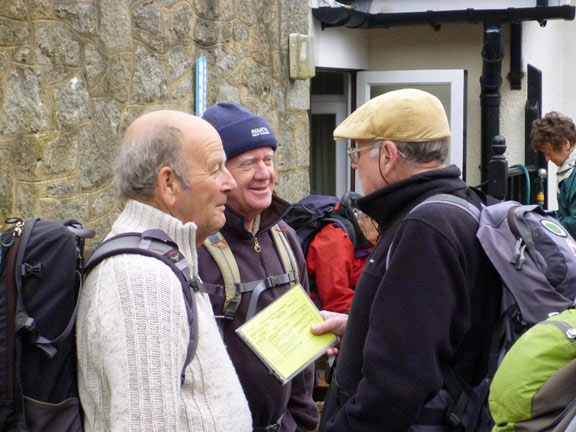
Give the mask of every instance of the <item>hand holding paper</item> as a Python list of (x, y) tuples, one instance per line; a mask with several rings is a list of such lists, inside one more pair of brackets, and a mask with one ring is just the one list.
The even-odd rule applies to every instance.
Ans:
[(336, 334), (325, 332), (321, 335), (315, 335), (311, 333), (310, 326), (314, 324), (321, 324), (323, 319), (317, 309), (301, 286), (297, 285), (256, 315), (249, 321), (236, 330), (239, 335), (253, 350), (279, 380), (285, 383), (319, 357), (329, 348), (337, 343)]
[(310, 327), (313, 334), (320, 335), (329, 332), (331, 332), (337, 335), (342, 336), (345, 331), (348, 318), (348, 315), (346, 314), (321, 310), (320, 314), (324, 320), (324, 321), (318, 324), (314, 324)]
[[(340, 313), (327, 311), (322, 310), (320, 314), (324, 320), (324, 322), (318, 324), (314, 324), (309, 328), (313, 334), (320, 335), (330, 332), (340, 336), (344, 334), (348, 318), (348, 315)], [(329, 357), (338, 354), (338, 347), (331, 347), (325, 352)]]

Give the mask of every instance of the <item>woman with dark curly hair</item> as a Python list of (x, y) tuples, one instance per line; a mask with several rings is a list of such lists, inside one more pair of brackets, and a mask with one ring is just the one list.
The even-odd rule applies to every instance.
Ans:
[(554, 111), (547, 113), (544, 117), (533, 122), (530, 138), (533, 147), (544, 154), (547, 160), (558, 166), (557, 176), (558, 194), (558, 216), (559, 220), (572, 236), (576, 238), (576, 173), (574, 169), (576, 162), (576, 128), (574, 122), (568, 117)]

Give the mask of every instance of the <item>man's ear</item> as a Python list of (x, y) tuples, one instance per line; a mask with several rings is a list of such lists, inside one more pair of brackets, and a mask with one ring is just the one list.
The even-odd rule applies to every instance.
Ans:
[(380, 151), (380, 161), (379, 161), (382, 174), (386, 175), (390, 173), (397, 165), (399, 156), (395, 144), (391, 141), (383, 141)]
[(157, 194), (163, 205), (170, 209), (174, 205), (180, 189), (180, 185), (171, 167), (165, 166), (159, 172), (157, 178)]

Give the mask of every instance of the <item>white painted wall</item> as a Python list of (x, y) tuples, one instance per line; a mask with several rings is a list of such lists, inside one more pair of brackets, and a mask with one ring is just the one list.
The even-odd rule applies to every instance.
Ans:
[(352, 69), (363, 70), (369, 68), (366, 31), (354, 29), (349, 29), (345, 27), (333, 27), (322, 30), (318, 20), (311, 20), (310, 34), (315, 37), (315, 61), (316, 67)]
[[(369, 70), (468, 69), (467, 158), (467, 182), (473, 186), (480, 182), (481, 136), (480, 78), (482, 71), (483, 24), (459, 24), (443, 25), (439, 32), (427, 26), (410, 26), (368, 30), (333, 28), (320, 32), (318, 22), (314, 21), (313, 30), (316, 38), (317, 66)], [(543, 28), (537, 23), (529, 22), (523, 23), (523, 61), (525, 73), (528, 62), (543, 71), (543, 113), (556, 110), (576, 119), (576, 80), (573, 72), (576, 68), (576, 22), (552, 20)], [(502, 70), (500, 133), (506, 137), (508, 146), (506, 155), (511, 165), (524, 161), (524, 110), (526, 99), (526, 79), (522, 80), (522, 90), (511, 90), (506, 76), (509, 71), (509, 26), (503, 25), (503, 38), (505, 53)], [(551, 207), (555, 209), (555, 167), (550, 167), (550, 185), (549, 194)]]

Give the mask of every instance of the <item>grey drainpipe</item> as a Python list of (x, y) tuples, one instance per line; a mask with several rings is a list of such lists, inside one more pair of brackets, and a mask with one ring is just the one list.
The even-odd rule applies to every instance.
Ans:
[(482, 181), (486, 180), (488, 175), (488, 164), (492, 156), (492, 141), (495, 136), (499, 134), (500, 108), (500, 94), (502, 61), (504, 54), (502, 43), (501, 23), (497, 22), (484, 24), (484, 43), (482, 51), (483, 65), (482, 74), (480, 78), (481, 90), (481, 173)]

